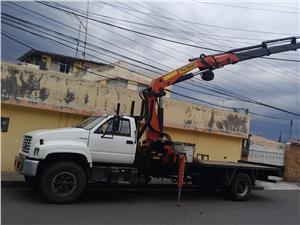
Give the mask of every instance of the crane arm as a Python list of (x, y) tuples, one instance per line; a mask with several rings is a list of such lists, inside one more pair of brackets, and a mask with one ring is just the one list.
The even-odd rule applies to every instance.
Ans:
[[(143, 91), (143, 98), (146, 104), (145, 105), (146, 116), (147, 120), (143, 128), (150, 127), (147, 131), (147, 140), (158, 140), (162, 138), (163, 132), (163, 115), (162, 98), (165, 94), (164, 90), (166, 87), (185, 80), (190, 79), (197, 75), (201, 75), (202, 79), (207, 81), (212, 80), (214, 76), (212, 71), (226, 65), (233, 64), (243, 61), (266, 56), (277, 53), (295, 50), (295, 51), (300, 48), (300, 44), (296, 40), (300, 37), (289, 37), (280, 39), (265, 41), (259, 45), (255, 45), (243, 48), (234, 49), (227, 52), (207, 56), (203, 55), (197, 58), (191, 59), (189, 63), (177, 69), (167, 73), (153, 80), (150, 88)], [(198, 67), (199, 71), (194, 73), (188, 73)]]
[[(263, 43), (259, 45), (255, 45), (243, 48), (234, 49), (227, 52), (222, 53), (208, 56), (202, 55), (198, 58), (190, 59), (191, 62), (173, 71), (167, 73), (153, 80), (151, 84), (152, 91), (159, 92), (160, 89), (193, 77), (192, 74), (186, 74), (190, 71), (197, 68), (201, 71), (206, 72), (205, 70), (214, 70), (229, 64), (234, 64), (243, 61), (261, 57), (266, 56), (277, 53), (289, 51), (296, 50), (300, 47), (300, 43), (296, 42), (297, 37), (289, 37), (291, 38), (286, 38), (267, 41), (261, 42)], [(289, 43), (281, 44), (278, 43), (289, 41)]]

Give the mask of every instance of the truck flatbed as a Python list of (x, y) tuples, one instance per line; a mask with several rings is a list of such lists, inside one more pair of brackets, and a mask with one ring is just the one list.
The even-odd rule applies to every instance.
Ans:
[(199, 161), (195, 163), (202, 167), (206, 167), (225, 168), (230, 168), (247, 169), (251, 169), (263, 171), (273, 171), (275, 172), (280, 170), (279, 168), (270, 166), (259, 165), (251, 163), (241, 162), (220, 161), (206, 160), (199, 160)]

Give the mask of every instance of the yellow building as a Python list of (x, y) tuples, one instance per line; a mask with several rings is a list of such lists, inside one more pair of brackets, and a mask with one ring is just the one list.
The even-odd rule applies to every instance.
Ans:
[[(1, 128), (2, 132), (1, 153), (2, 171), (12, 171), (14, 156), (18, 154), (21, 140), (24, 133), (32, 130), (53, 128), (71, 126), (76, 124), (89, 115), (96, 115), (115, 112), (117, 102), (121, 102), (121, 113), (129, 114), (131, 101), (136, 101), (135, 115), (139, 114), (141, 101), (137, 92), (139, 81), (145, 79), (145, 85), (149, 84), (151, 78), (139, 76), (139, 80), (134, 79), (135, 74), (130, 71), (126, 73), (125, 69), (110, 70), (111, 77), (117, 80), (128, 78), (131, 83), (125, 87), (109, 85), (109, 79), (104, 80), (95, 80), (93, 76), (86, 75), (88, 79), (83, 79), (79, 76), (70, 76), (63, 73), (20, 65), (6, 63), (2, 62), (1, 71), (1, 79), (2, 87), (1, 91), (2, 107)], [(216, 109), (204, 106), (166, 98), (164, 102), (165, 114), (165, 132), (169, 133), (173, 140), (197, 144), (195, 157), (200, 154), (209, 156), (209, 160), (222, 160), (235, 161), (240, 160), (242, 140), (248, 137), (250, 118), (246, 115), (234, 112)]]

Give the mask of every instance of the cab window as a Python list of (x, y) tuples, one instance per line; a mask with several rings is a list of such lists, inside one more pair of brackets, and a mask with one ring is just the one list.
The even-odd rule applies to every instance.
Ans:
[(115, 127), (114, 129), (114, 124), (113, 126), (115, 119), (113, 118), (111, 119), (110, 119), (100, 126), (95, 132), (95, 133), (112, 135), (123, 136), (131, 136), (130, 133), (130, 123), (129, 119), (125, 119), (121, 118), (120, 117), (118, 127)]

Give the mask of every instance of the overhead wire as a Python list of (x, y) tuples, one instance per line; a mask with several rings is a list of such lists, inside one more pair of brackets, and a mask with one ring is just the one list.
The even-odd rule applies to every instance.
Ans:
[[(259, 85), (269, 86), (269, 84), (267, 85), (263, 83), (258, 82), (252, 78), (247, 78), (251, 80), (252, 80), (258, 84)], [(166, 12), (166, 14), (170, 14), (170, 12)], [(226, 71), (230, 71), (228, 69), (224, 69)], [(292, 85), (295, 85), (293, 82)], [(275, 88), (277, 89), (277, 87), (274, 87)], [(145, 8), (144, 5), (143, 8)], [(274, 86), (270, 85), (271, 86), (273, 87)], [(177, 21), (176, 23), (178, 23)], [(191, 29), (193, 29), (192, 27)], [(232, 72), (231, 70), (230, 72)]]
[[(260, 84), (259, 82), (258, 84)], [(251, 78), (250, 77), (250, 79), (251, 79)]]
[(214, 2), (205, 2), (197, 1), (197, 3), (206, 4), (217, 6), (221, 6), (234, 8), (243, 9), (259, 11), (275, 13), (282, 13), (295, 14), (299, 14), (299, 11), (289, 11), (279, 10), (269, 9), (265, 9), (253, 7), (244, 6), (236, 5), (227, 4)]
[[(142, 32), (132, 29), (117, 25), (107, 22), (96, 19), (91, 17), (87, 17), (84, 15), (77, 13), (69, 11), (60, 7), (57, 7), (44, 2), (36, 1), (36, 2), (47, 6), (51, 8), (55, 8), (55, 9), (63, 11), (67, 13), (73, 14), (81, 17), (87, 19), (103, 24), (113, 27), (130, 32), (135, 33), (140, 35), (149, 37), (157, 39), (182, 45), (195, 48), (202, 49), (210, 51), (219, 52), (225, 52), (223, 51), (218, 49), (205, 47), (206, 46), (201, 46), (189, 43), (185, 43), (180, 41), (174, 40), (167, 38), (161, 37), (154, 35)], [(281, 60), (283, 61), (300, 62), (300, 60), (291, 60), (283, 58)], [(273, 57), (266, 57), (262, 56), (267, 59), (273, 60)], [(278, 58), (275, 59), (278, 60)]]
[[(196, 101), (201, 101), (199, 102), (205, 103), (209, 105), (217, 106), (217, 107), (236, 110), (238, 108), (230, 107), (232, 108), (223, 106), (213, 103), (209, 102), (195, 98), (190, 98), (190, 96), (187, 96), (173, 91), (173, 93)], [(3, 32), (1, 32), (1, 34), (14, 41), (30, 49), (34, 49), (33, 47), (25, 43), (14, 38), (9, 35), (8, 35)], [(74, 66), (76, 68), (87, 72), (95, 75), (100, 76), (109, 79), (112, 77), (109, 77), (102, 75), (98, 73), (95, 73), (91, 71), (87, 71), (82, 69), (82, 68)], [(124, 82), (124, 80), (120, 79), (121, 82)], [(166, 90), (169, 91), (171, 90)], [(263, 115), (266, 116), (268, 115)], [(270, 116), (269, 118), (271, 118)]]
[[(232, 46), (229, 46), (223, 42), (227, 40), (220, 41), (222, 40), (216, 40), (216, 39), (212, 37), (208, 37), (214, 39), (215, 41), (220, 43), (220, 44), (224, 45), (224, 44), (230, 48), (232, 48)], [(188, 26), (190, 30), (195, 30), (194, 27), (196, 26), (191, 26), (187, 25), (184, 27)], [(167, 13), (166, 11), (164, 12), (168, 15), (174, 16), (172, 15), (176, 16), (173, 14), (169, 11)], [(146, 9), (148, 9), (145, 6), (137, 3), (134, 4), (136, 4)], [(245, 62), (245, 64), (254, 64), (250, 62), (249, 62)], [(184, 25), (178, 22), (176, 22), (177, 23), (175, 24)], [(291, 81), (294, 86), (294, 80), (290, 80)], [(285, 80), (289, 80), (287, 77), (284, 77)], [(257, 64), (262, 64), (259, 62), (254, 62)], [(271, 61), (267, 62), (265, 63), (270, 63), (271, 65)], [(274, 68), (273, 66), (272, 71), (274, 71), (275, 67)], [(255, 65), (254, 67), (257, 68), (259, 67)], [(265, 72), (265, 71), (264, 67), (262, 70)], [(156, 8), (158, 7), (153, 6)], [(203, 35), (206, 36), (207, 38), (207, 35)], [(261, 58), (264, 59), (266, 58)]]
[[(178, 21), (183, 22), (189, 24), (195, 25), (206, 26), (212, 28), (212, 27), (220, 29), (231, 30), (246, 32), (257, 33), (267, 34), (286, 35), (299, 35), (296, 33), (285, 33), (281, 32), (265, 31), (259, 30), (247, 29), (231, 27), (217, 25), (204, 23), (197, 22), (183, 19), (178, 18), (174, 18), (166, 16), (163, 14), (159, 14), (137, 10), (132, 10), (135, 12), (141, 13), (141, 14), (157, 16), (163, 18), (174, 21)], [(104, 1), (100, 1), (102, 2), (98, 2), (98, 3), (107, 5), (111, 5), (112, 4)], [(116, 7), (129, 10), (127, 8), (119, 4)]]
[[(282, 109), (262, 103), (258, 103), (259, 105), (264, 106), (280, 111), (290, 114), (298, 116), (300, 116), (300, 114), (299, 114)], [(74, 50), (75, 48), (72, 47), (56, 40), (44, 36), (39, 34), (34, 34), (36, 35), (49, 40), (54, 41), (60, 44), (70, 48)], [(86, 54), (88, 55), (97, 58), (99, 57), (97, 57), (88, 53)], [(206, 101), (198, 99), (199, 101), (204, 103), (208, 101)], [(212, 103), (209, 104), (215, 106), (218, 104)], [(181, 94), (182, 97), (188, 97), (188, 96)], [(25, 45), (23, 46), (29, 47), (31, 47), (27, 45)], [(179, 94), (173, 91), (174, 93), (178, 95)], [(189, 98), (195, 100), (195, 98), (191, 98), (193, 97)], [(222, 107), (225, 108), (231, 108), (229, 107)], [(23, 43), (19, 41), (18, 41), (18, 43)], [(3, 34), (8, 37), (10, 36)], [(94, 73), (97, 75), (99, 74)], [(234, 107), (230, 107), (233, 108), (234, 110)], [(14, 40), (16, 40), (15, 38)], [(221, 107), (220, 105), (219, 107)]]
[[(22, 41), (17, 40), (17, 39), (10, 36), (3, 32), (1, 32), (1, 34), (10, 39), (13, 40), (18, 43), (30, 49), (38, 51), (39, 50), (35, 49), (31, 46), (22, 42)], [(104, 72), (101, 72), (101, 74), (90, 71), (84, 70), (81, 68), (73, 65), (69, 65), (86, 72), (89, 73), (105, 78), (110, 79), (112, 78), (108, 76), (106, 76), (102, 74)], [(193, 99), (203, 103), (214, 106), (227, 109), (234, 109), (236, 108), (224, 107), (226, 106), (217, 105), (217, 104), (206, 101), (199, 99), (195, 99), (197, 98)], [(118, 80), (127, 84), (127, 81), (126, 81), (122, 79), (116, 79)], [(167, 89), (166, 89), (166, 91), (171, 91)], [(49, 40), (51, 40), (50, 37)]]
[[(294, 82), (294, 80), (291, 80), (286, 77), (284, 77), (284, 79), (289, 81), (292, 83), (290, 84), (296, 86)], [(263, 71), (266, 72), (266, 71), (265, 69), (261, 69), (256, 66), (254, 66), (254, 67)], [(171, 15), (172, 15), (169, 10), (168, 12), (165, 13)], [(190, 29), (194, 30), (194, 27), (190, 27), (189, 25)], [(245, 62), (246, 64), (250, 64), (252, 62)], [(144, 8), (145, 8), (144, 4), (143, 7), (140, 3), (139, 5)], [(218, 40), (216, 41), (221, 43), (221, 41)], [(228, 71), (233, 72), (227, 69), (225, 70)], [(179, 22), (175, 22), (178, 24), (179, 24)], [(250, 78), (248, 78), (252, 80), (254, 79)], [(136, 2), (135, 4), (137, 4)], [(274, 71), (274, 68), (273, 69)], [(269, 73), (268, 74), (269, 76)]]
[[(94, 38), (94, 39), (105, 43), (123, 50), (132, 54), (137, 55), (137, 56), (153, 62), (162, 66), (166, 66), (165, 65), (148, 57), (144, 56), (146, 55), (139, 54), (133, 51), (118, 45), (101, 38), (92, 34), (88, 33), (88, 37), (90, 37)], [(34, 11), (21, 6), (15, 3), (11, 2), (8, 3), (14, 4), (14, 5), (30, 12), (31, 12), (31, 16), (32, 14), (36, 14), (42, 17), (44, 17), (51, 21), (61, 25), (65, 27), (69, 28), (73, 31), (79, 32), (78, 31), (77, 29), (62, 22), (46, 16), (42, 14), (38, 13)], [(125, 38), (123, 35), (119, 34), (117, 35), (122, 36)], [(82, 31), (80, 31), (80, 33), (85, 33)], [(132, 39), (132, 41), (136, 42), (138, 41), (136, 41)], [(159, 51), (159, 53), (164, 53), (161, 51)], [(109, 31), (112, 32), (114, 31)], [(140, 44), (142, 44), (141, 42)]]
[[(108, 57), (114, 58), (114, 59), (118, 60), (120, 59), (113, 56), (108, 55), (102, 52), (101, 53), (97, 51), (94, 49), (95, 48), (97, 48), (105, 52), (108, 52), (128, 59), (132, 61), (138, 62), (147, 66), (152, 67), (150, 64), (146, 64), (141, 62), (138, 61), (140, 60), (136, 60), (130, 57), (125, 56), (121, 54), (116, 53), (112, 51), (105, 49), (95, 45), (88, 43), (88, 45), (93, 47), (95, 47), (93, 48), (87, 48), (88, 50), (93, 51), (99, 53)], [(37, 34), (35, 33), (24, 29), (24, 27), (29, 27), (27, 25), (23, 24), (22, 25), (23, 27), (19, 27), (14, 25), (8, 24), (8, 25), (12, 26), (18, 29), (28, 32), (32, 34)], [(152, 72), (157, 74), (157, 71), (155, 71), (151, 69), (134, 64), (130, 63), (133, 65), (139, 68)], [(67, 35), (64, 35), (65, 37), (73, 39), (74, 41), (78, 41), (77, 40), (76, 38), (73, 38)], [(61, 33), (51, 30), (51, 31), (56, 33), (57, 34), (62, 35)], [(55, 38), (57, 38), (55, 35), (47, 34)], [(67, 41), (69, 43), (74, 44), (76, 44), (66, 40), (63, 41)], [(45, 33), (42, 31), (38, 30), (38, 32)], [(4, 18), (2, 19), (6, 20), (8, 20), (10, 19)], [(31, 27), (29, 28), (36, 30), (35, 28)], [(6, 22), (3, 22), (3, 24), (7, 24)], [(102, 59), (100, 59), (104, 61), (106, 60)], [(81, 39), (80, 42), (82, 42)], [(156, 68), (155, 66), (154, 69)], [(4, 13), (3, 15), (5, 15)], [(47, 29), (46, 27), (45, 29)], [(82, 45), (81, 47), (83, 47)]]

